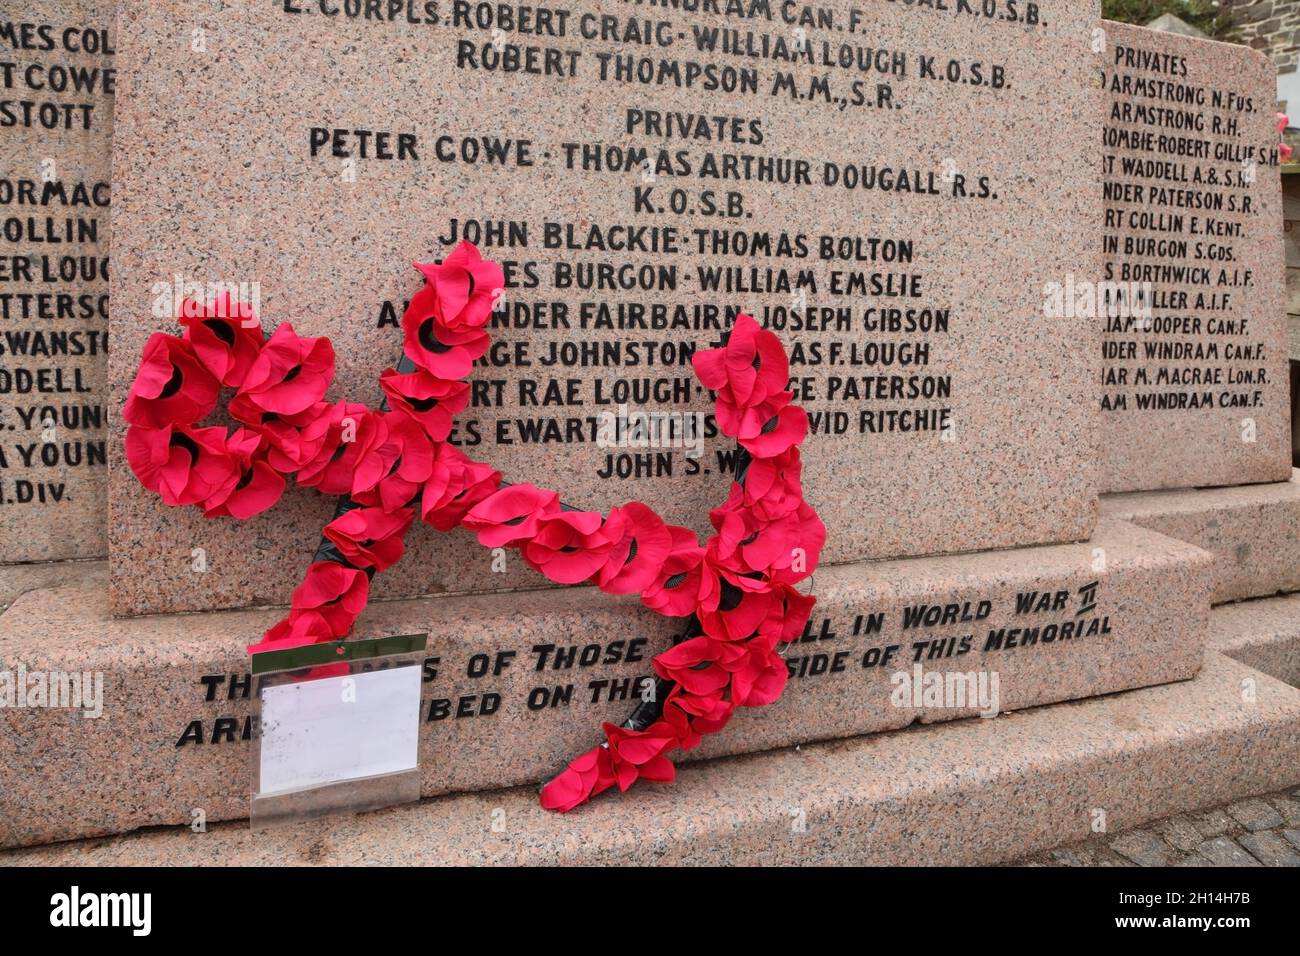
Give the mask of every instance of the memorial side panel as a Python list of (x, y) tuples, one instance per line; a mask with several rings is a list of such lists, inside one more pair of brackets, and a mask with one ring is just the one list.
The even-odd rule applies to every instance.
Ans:
[(1291, 450), (1279, 150), (1274, 108), (1276, 71), (1266, 57), (1251, 49), (1103, 22), (1107, 36), (1102, 163), (1104, 202), (1102, 242), (1105, 281), (1116, 283), (1127, 301), (1147, 306), (1104, 318), (1102, 405), (1103, 490), (1112, 492), (1283, 481), (1290, 478)]
[(106, 555), (108, 318), (111, 151), (116, 73), (114, 3), (104, 0), (29, 0), (0, 15), (0, 464), (0, 563), (92, 557)]
[[(159, 289), (232, 283), (254, 292), (267, 326), (290, 320), (300, 333), (333, 337), (339, 364), (330, 398), (378, 402), (377, 374), (400, 355), (400, 315), (420, 278), (408, 263), (442, 257), (464, 236), (506, 267), (507, 285), (490, 355), (474, 370), (475, 404), (462, 415), (454, 440), (513, 479), (556, 487), (570, 504), (597, 509), (640, 498), (674, 521), (707, 530), (707, 510), (725, 500), (733, 457), (709, 424), (698, 459), (685, 447), (602, 447), (596, 433), (602, 412), (708, 413), (710, 401), (691, 376), (690, 352), (716, 342), (737, 309), (751, 312), (786, 341), (796, 397), (813, 416), (805, 454), (805, 491), (830, 527), (829, 561), (1006, 547), (1087, 537), (1093, 525), (1098, 349), (1091, 320), (1043, 316), (1042, 285), (1094, 269), (1098, 170), (1078, 144), (1097, 135), (1093, 3), (996, 4), (996, 15), (885, 4), (573, 3), (523, 13), (504, 4), (415, 3), (391, 20), (349, 15), (346, 4), (281, 2), (215, 11), (206, 3), (170, 0), (124, 11), (117, 151), (114, 407), (121, 407), (147, 335), (176, 324), (154, 318)], [(243, 525), (167, 508), (137, 485), (113, 442), (113, 607), (120, 613), (286, 601), (335, 502), (295, 489), (272, 511)], [(418, 530), (402, 567), (375, 580), (377, 596), (543, 585), (515, 560), (503, 576), (467, 537)]]

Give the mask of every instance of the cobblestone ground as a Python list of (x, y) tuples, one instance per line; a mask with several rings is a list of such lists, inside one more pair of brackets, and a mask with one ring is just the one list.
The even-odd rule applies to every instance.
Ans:
[(1234, 802), (1226, 806), (1174, 816), (1135, 829), (1113, 834), (1098, 834), (1082, 842), (1062, 847), (1019, 861), (1022, 866), (1245, 866), (1300, 867), (1300, 788)]

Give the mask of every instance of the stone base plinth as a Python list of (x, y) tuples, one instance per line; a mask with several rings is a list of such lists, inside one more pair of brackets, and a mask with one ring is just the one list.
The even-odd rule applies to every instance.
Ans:
[[(812, 583), (819, 602), (805, 635), (785, 650), (791, 682), (777, 705), (741, 712), (688, 759), (753, 752), (1085, 697), (1192, 678), (1200, 666), (1207, 630), (1210, 557), (1191, 545), (1119, 522), (1104, 522), (1093, 541), (1081, 544), (823, 568)], [(72, 708), (18, 707), (5, 714), (6, 732), (0, 738), (0, 845), (24, 845), (189, 821), (198, 809), (211, 821), (247, 816), (255, 691), (243, 649), (282, 613), (273, 609), (114, 620), (108, 615), (102, 571), (64, 586), (26, 592), (0, 618), (0, 670), (103, 674), (103, 714), (94, 719)], [(422, 732), (424, 795), (528, 784), (546, 779), (599, 740), (601, 721), (619, 721), (630, 712), (653, 655), (668, 645), (679, 623), (588, 588), (372, 603), (354, 632), (362, 637), (428, 632)]]
[(1289, 482), (1218, 488), (1130, 493), (1102, 496), (1102, 515), (1126, 521), (1199, 546), (1215, 555), (1213, 602), (1218, 603), (1300, 590), (1300, 470), (1295, 470)]
[[(603, 864), (792, 864), (957, 865), (998, 863), (1085, 838), (1101, 827), (1113, 832), (1170, 815), (1300, 783), (1300, 691), (1213, 652), (1196, 680), (987, 719), (976, 719), (686, 766), (672, 787), (639, 786), (625, 795), (609, 794), (565, 817), (541, 810), (533, 788), (450, 796), (377, 813), (253, 834), (244, 823), (224, 824), (198, 837), (186, 828), (0, 854), (5, 865)], [(1248, 680), (1255, 690), (1248, 701), (1241, 691)]]

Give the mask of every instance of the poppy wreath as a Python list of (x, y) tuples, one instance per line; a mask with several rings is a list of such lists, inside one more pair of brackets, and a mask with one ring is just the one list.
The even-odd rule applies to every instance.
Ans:
[[(638, 779), (670, 782), (676, 772), (667, 755), (695, 748), (704, 735), (723, 730), (737, 707), (761, 707), (779, 698), (788, 676), (780, 649), (802, 633), (815, 600), (794, 587), (814, 572), (827, 532), (802, 493), (799, 445), (808, 432), (807, 414), (791, 400), (788, 359), (777, 336), (740, 314), (718, 348), (694, 353), (693, 370), (714, 396), (718, 429), (739, 443), (738, 468), (727, 500), (709, 513), (714, 532), (703, 545), (691, 529), (670, 525), (644, 503), (632, 501), (604, 514), (570, 508), (550, 489), (504, 482), (499, 471), (464, 454), (449, 441), (454, 416), (470, 403), (466, 377), (488, 346), (487, 326), (504, 274), (464, 241), (440, 264), (415, 264), (426, 280), (403, 314), (403, 361), (379, 376), (385, 402), (377, 410), (351, 401), (325, 402), (334, 372), (334, 351), (328, 338), (303, 338), (284, 322), (267, 338), (256, 315), (228, 299), (181, 306), (182, 336), (158, 332), (149, 338), (125, 407), (127, 462), (140, 482), (171, 506), (199, 506), (207, 517), (247, 519), (275, 505), (289, 479), (343, 499), (301, 584), (292, 593), (289, 613), (248, 649), (252, 653), (344, 639), (367, 603), (370, 579), (398, 562), (415, 516), (441, 531), (464, 527), (486, 548), (515, 548), (528, 565), (556, 584), (592, 584), (610, 595), (639, 594), (642, 604), (663, 615), (688, 619), (680, 641), (654, 658), (654, 690), (621, 725), (604, 724), (605, 741), (572, 762), (541, 790), (541, 804), (565, 812), (614, 785), (625, 791)], [(228, 424), (204, 425), (226, 390)]]

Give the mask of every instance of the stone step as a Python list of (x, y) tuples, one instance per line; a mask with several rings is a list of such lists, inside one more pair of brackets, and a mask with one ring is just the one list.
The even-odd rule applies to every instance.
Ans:
[(1251, 600), (1220, 606), (1212, 611), (1208, 647), (1289, 684), (1300, 687), (1300, 593), (1276, 598)]
[(1214, 604), (1300, 590), (1300, 470), (1294, 470), (1289, 482), (1216, 488), (1128, 493), (1101, 496), (1101, 515), (1128, 521), (1140, 526), (1201, 547), (1215, 556), (1213, 598)]
[[(970, 716), (994, 703), (1006, 711), (1191, 678), (1200, 667), (1208, 626), (1208, 555), (1193, 546), (1120, 522), (1103, 522), (1093, 540), (1080, 544), (822, 568), (812, 585), (820, 601), (805, 636), (785, 649), (791, 683), (777, 705), (739, 712), (728, 727), (688, 756), (696, 759), (767, 750)], [(24, 707), (9, 711), (0, 744), (0, 846), (26, 845), (187, 822), (199, 807), (210, 821), (246, 817), (254, 700), (245, 650), (282, 612), (263, 610), (117, 619), (109, 617), (103, 575), (21, 595), (0, 620), (0, 672), (103, 674), (103, 716), (90, 720), (75, 708)], [(535, 783), (546, 779), (599, 740), (601, 721), (626, 718), (652, 656), (668, 645), (678, 624), (649, 613), (635, 601), (611, 599), (588, 587), (535, 592), (374, 602), (356, 626), (357, 637), (429, 633), (422, 738), (424, 796)], [(948, 680), (948, 698), (912, 694)], [(923, 621), (906, 628), (909, 613)]]
[(1100, 826), (1113, 833), (1159, 818), (1295, 785), (1300, 779), (1300, 690), (1211, 652), (1201, 673), (1191, 681), (1032, 709), (987, 720), (979, 718), (684, 766), (672, 787), (639, 786), (624, 796), (611, 792), (566, 817), (540, 810), (534, 788), (456, 795), (355, 817), (314, 822), (253, 834), (244, 823), (217, 825), (201, 836), (182, 828), (0, 853), (0, 864), (41, 865), (562, 864), (783, 864), (966, 865), (1010, 860), (1088, 837)]
[(105, 561), (100, 560), (78, 561), (43, 562), (5, 565), (0, 565), (0, 613), (4, 612), (18, 597), (29, 591), (53, 587), (69, 581), (75, 581), (92, 574), (104, 572), (107, 566)]

